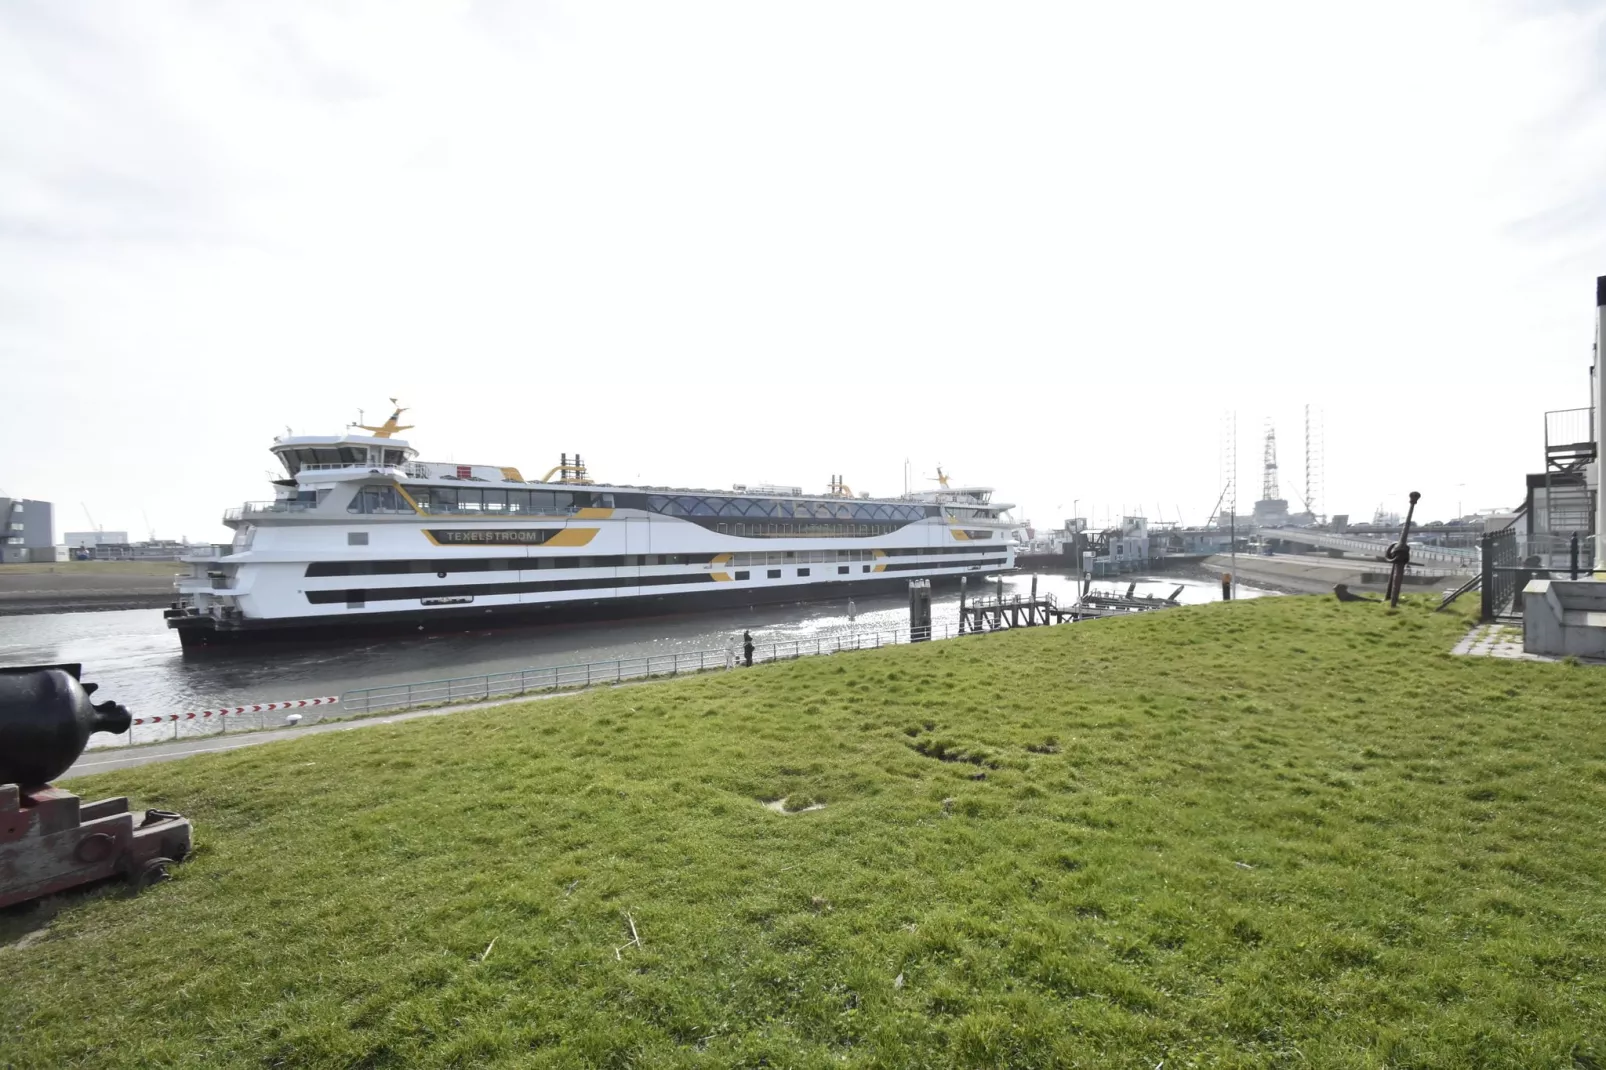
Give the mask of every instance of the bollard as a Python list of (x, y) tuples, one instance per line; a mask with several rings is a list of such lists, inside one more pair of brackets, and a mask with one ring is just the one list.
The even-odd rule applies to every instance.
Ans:
[(1221, 578), (1222, 598), (1223, 601), (1229, 601), (1233, 598), (1231, 589), (1232, 583), (1232, 578), (1230, 573), (1223, 573)]

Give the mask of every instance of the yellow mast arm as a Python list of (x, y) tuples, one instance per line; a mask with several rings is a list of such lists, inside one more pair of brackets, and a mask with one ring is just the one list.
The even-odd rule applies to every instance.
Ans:
[(408, 411), (406, 407), (399, 407), (396, 398), (391, 398), (392, 405), (397, 405), (394, 411), (384, 424), (378, 427), (363, 425), (352, 425), (359, 429), (371, 432), (376, 438), (388, 438), (398, 432), (412, 429), (415, 425), (399, 425), (399, 418), (403, 412)]

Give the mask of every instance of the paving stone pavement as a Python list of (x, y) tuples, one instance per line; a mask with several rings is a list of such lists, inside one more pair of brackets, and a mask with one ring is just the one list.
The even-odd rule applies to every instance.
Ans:
[(1452, 648), (1452, 654), (1466, 656), (1482, 656), (1521, 660), (1553, 662), (1561, 659), (1555, 657), (1528, 653), (1523, 649), (1523, 632), (1521, 626), (1503, 623), (1477, 624)]

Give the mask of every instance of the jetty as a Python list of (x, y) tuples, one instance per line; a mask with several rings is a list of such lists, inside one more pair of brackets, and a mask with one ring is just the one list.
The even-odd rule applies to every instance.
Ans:
[(1130, 583), (1124, 593), (1108, 594), (1091, 591), (1091, 582), (1086, 580), (1076, 601), (1063, 604), (1051, 593), (1038, 594), (1037, 579), (1033, 575), (1031, 591), (1026, 595), (1004, 595), (1001, 582), (997, 594), (971, 599), (962, 585), (959, 612), (959, 629), (961, 633), (1058, 624), (1177, 607), (1184, 587), (1180, 585), (1168, 596), (1137, 595), (1136, 582)]

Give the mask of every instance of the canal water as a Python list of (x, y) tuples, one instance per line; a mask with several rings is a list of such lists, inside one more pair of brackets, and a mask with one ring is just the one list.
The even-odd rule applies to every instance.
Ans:
[[(747, 629), (758, 644), (811, 640), (851, 632), (890, 632), (908, 626), (907, 596), (887, 595), (855, 599), (851, 621), (847, 599), (620, 621), (553, 625), (474, 633), (333, 642), (325, 646), (265, 647), (186, 657), (157, 609), (0, 617), (0, 665), (81, 662), (85, 679), (102, 685), (96, 698), (119, 700), (138, 717), (343, 694), (352, 689), (551, 666), (707, 650), (722, 652)], [(1138, 577), (1137, 594), (1168, 595), (1181, 584), (1185, 604), (1220, 600), (1219, 584), (1201, 579)], [(938, 632), (958, 626), (958, 588), (942, 588), (933, 594), (933, 624)], [(1038, 590), (1066, 602), (1076, 600), (1076, 580), (1067, 574), (1037, 574)], [(1033, 576), (1025, 573), (1004, 577), (1005, 595), (1029, 594)], [(170, 725), (135, 729), (134, 741), (172, 737), (175, 729)], [(1095, 582), (1095, 591), (1122, 592), (1133, 579)], [(973, 597), (996, 592), (996, 581), (970, 588)], [(91, 745), (126, 743), (128, 738), (101, 735)], [(1241, 598), (1268, 593), (1240, 587)], [(180, 735), (189, 734), (193, 722), (181, 722)]]

